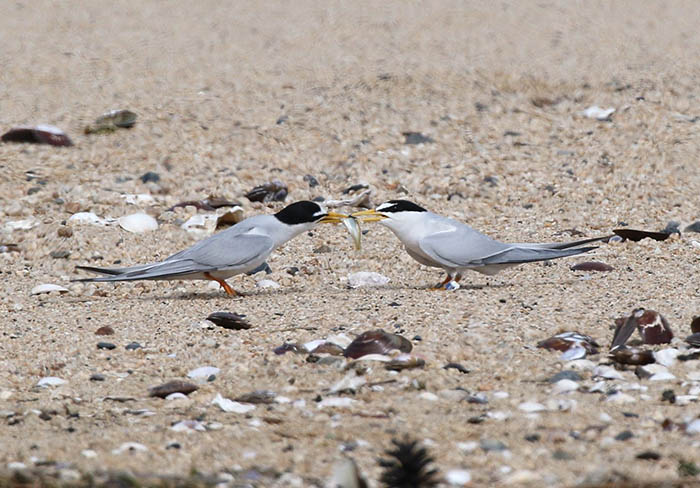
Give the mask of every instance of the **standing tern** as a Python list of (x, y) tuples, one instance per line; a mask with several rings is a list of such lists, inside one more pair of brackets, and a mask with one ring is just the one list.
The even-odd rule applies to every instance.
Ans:
[(442, 289), (452, 281), (459, 282), (465, 272), (471, 270), (487, 275), (493, 275), (502, 270), (522, 263), (554, 259), (584, 253), (592, 250), (597, 247), (578, 247), (605, 238), (594, 238), (565, 243), (502, 243), (491, 238), (458, 221), (432, 213), (412, 202), (405, 200), (391, 200), (380, 205), (376, 209), (353, 213), (351, 217), (358, 218), (365, 222), (378, 222), (391, 230), (402, 243), (410, 256), (423, 265), (445, 269), (447, 276), (444, 281), (434, 288)]
[(80, 269), (105, 275), (99, 277), (73, 280), (83, 282), (109, 282), (139, 280), (186, 280), (203, 279), (217, 281), (230, 297), (239, 295), (225, 280), (230, 277), (253, 270), (261, 266), (275, 249), (300, 234), (311, 229), (318, 223), (338, 223), (348, 216), (339, 213), (329, 212), (319, 204), (309, 201), (300, 201), (291, 204), (273, 215), (261, 215), (250, 217), (219, 233), (213, 235), (197, 243), (193, 246), (170, 256), (163, 261), (123, 268), (102, 268), (87, 266), (76, 266)]

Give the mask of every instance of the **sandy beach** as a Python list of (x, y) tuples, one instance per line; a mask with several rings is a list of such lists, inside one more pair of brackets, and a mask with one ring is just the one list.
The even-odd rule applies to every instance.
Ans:
[[(140, 2), (18, 1), (0, 5), (0, 133), (23, 125), (52, 124), (66, 132), (73, 146), (0, 142), (0, 473), (44, 476), (67, 483), (119, 473), (145, 479), (199, 476), (202, 483), (236, 486), (327, 486), (337, 460), (352, 458), (372, 488), (382, 486), (379, 461), (395, 440), (409, 436), (430, 451), (442, 486), (460, 486), (447, 473), (469, 472), (468, 486), (643, 486), (697, 486), (700, 445), (700, 361), (685, 342), (693, 317), (700, 315), (700, 233), (683, 230), (700, 219), (699, 5), (695, 2), (320, 2)], [(163, 259), (209, 234), (184, 230), (188, 218), (214, 212), (176, 204), (215, 196), (239, 203), (245, 216), (275, 212), (295, 200), (346, 198), (342, 191), (355, 184), (368, 185), (374, 206), (392, 198), (408, 199), (506, 242), (552, 242), (608, 235), (620, 227), (659, 231), (675, 220), (681, 232), (664, 239), (602, 243), (589, 255), (520, 266), (491, 277), (471, 273), (456, 292), (430, 291), (443, 272), (413, 262), (392, 233), (377, 224), (363, 224), (362, 251), (356, 251), (342, 226), (322, 226), (293, 240), (270, 256), (271, 273), (230, 278), (230, 284), (246, 296), (231, 299), (213, 282), (74, 283), (69, 280), (89, 276), (75, 266), (125, 266)], [(661, 312), (675, 333), (671, 343), (644, 347), (662, 353), (664, 374), (654, 380), (608, 359), (616, 319), (640, 307)], [(403, 335), (425, 366), (393, 372), (382, 363), (331, 356), (273, 352), (279, 345), (331, 338), (346, 342), (373, 328)], [(562, 331), (576, 331), (596, 339), (601, 351), (573, 363), (536, 344)], [(111, 109), (128, 109), (138, 115), (134, 128), (87, 135), (83, 129)], [(288, 187), (286, 202), (250, 202), (245, 193), (275, 179)], [(149, 395), (149, 388), (173, 380), (191, 381), (198, 390), (170, 401)], [(130, 233), (110, 219), (143, 212), (157, 219), (156, 231)], [(229, 331), (205, 319), (221, 310), (245, 315), (252, 328)], [(241, 412), (227, 412), (212, 402), (218, 396), (232, 400), (261, 389), (273, 392), (262, 402), (241, 401)], [(390, 280), (383, 286), (349, 288), (349, 274), (376, 271)], [(596, 260), (614, 267), (610, 272), (571, 271), (572, 264)], [(583, 115), (591, 106), (616, 109), (605, 121)], [(105, 225), (80, 223), (72, 215), (92, 211)], [(217, 367), (215, 378), (189, 378), (192, 369)], [(570, 370), (574, 385), (554, 383), (553, 375)], [(41, 284), (59, 285), (67, 291), (31, 294)], [(61, 378), (61, 385), (37, 387), (47, 377)], [(415, 145), (406, 133), (419, 133), (425, 141)], [(260, 287), (261, 279), (274, 281), (278, 288)], [(108, 325), (113, 335), (95, 335)]]

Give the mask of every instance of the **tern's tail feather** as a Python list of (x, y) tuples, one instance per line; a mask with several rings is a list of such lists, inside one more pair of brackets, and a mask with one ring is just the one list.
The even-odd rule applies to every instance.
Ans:
[(112, 282), (117, 281), (150, 280), (167, 279), (207, 270), (198, 266), (190, 260), (175, 260), (123, 268), (102, 268), (86, 266), (78, 266), (75, 268), (105, 275), (97, 277), (77, 279), (71, 281), (84, 282)]
[(600, 241), (605, 241), (612, 236), (604, 236), (602, 237), (589, 238), (577, 241), (569, 242), (535, 243), (514, 243), (511, 245), (523, 248), (540, 249), (545, 249), (560, 250), (574, 248), (587, 244)]
[(571, 256), (588, 252), (598, 247), (582, 247), (566, 249), (537, 248), (525, 247), (513, 247), (501, 252), (483, 259), (483, 265), (512, 265), (530, 262), (549, 260)]

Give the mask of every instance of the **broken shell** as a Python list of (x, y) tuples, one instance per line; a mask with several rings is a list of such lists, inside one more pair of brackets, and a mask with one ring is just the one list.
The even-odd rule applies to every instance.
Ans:
[(391, 334), (379, 329), (371, 331), (368, 331), (361, 334), (354, 340), (350, 344), (344, 351), (344, 356), (354, 359), (370, 354), (386, 354), (393, 350), (397, 349), (402, 352), (410, 352), (413, 347), (409, 340), (397, 334)]
[(611, 115), (617, 110), (614, 108), (610, 108), (604, 109), (595, 105), (594, 105), (587, 108), (581, 112), (583, 116), (588, 118), (595, 119), (601, 121), (607, 121), (611, 120)]
[(237, 330), (250, 329), (252, 325), (245, 320), (246, 315), (244, 315), (228, 312), (216, 312), (209, 315), (206, 319), (216, 325), (228, 329)]
[(341, 221), (351, 235), (353, 239), (355, 250), (361, 250), (361, 231), (358, 223), (356, 219), (352, 217), (342, 219)]
[(685, 339), (685, 342), (694, 347), (700, 347), (700, 332), (695, 332), (697, 333), (692, 334)]
[(328, 341), (324, 341), (319, 345), (307, 351), (311, 353), (318, 355), (319, 354), (327, 354), (335, 356), (343, 355), (344, 351), (342, 347), (338, 345)]
[(635, 242), (639, 241), (645, 238), (650, 238), (659, 241), (664, 241), (672, 234), (664, 232), (658, 232), (641, 230), (627, 229), (616, 229), (612, 231), (621, 238)]
[(652, 351), (635, 348), (628, 348), (623, 346), (615, 349), (610, 355), (611, 359), (620, 364), (635, 365), (644, 365), (654, 363), (655, 359)]
[(537, 347), (549, 350), (556, 350), (564, 352), (577, 346), (584, 348), (588, 354), (597, 354), (598, 352), (599, 344), (589, 336), (575, 332), (568, 331), (558, 334), (542, 341), (538, 342)]
[(156, 230), (158, 227), (158, 223), (156, 219), (145, 213), (137, 213), (121, 217), (118, 220), (120, 227), (129, 232), (136, 233), (142, 233)]
[(35, 295), (49, 293), (56, 291), (60, 293), (67, 293), (69, 290), (66, 288), (59, 285), (51, 284), (42, 284), (34, 287), (30, 292), (31, 295)]
[(614, 268), (607, 264), (601, 262), (591, 261), (586, 262), (578, 263), (574, 265), (569, 268), (573, 271), (589, 271), (608, 272), (613, 270)]
[(399, 355), (395, 357), (390, 361), (385, 364), (385, 369), (395, 371), (400, 371), (405, 369), (420, 368), (425, 366), (425, 360), (409, 354), (404, 353)]
[(117, 109), (106, 113), (97, 118), (94, 124), (87, 126), (84, 130), (84, 134), (90, 134), (111, 132), (119, 128), (131, 128), (135, 125), (137, 114), (129, 110)]
[(391, 280), (385, 276), (375, 272), (366, 272), (362, 271), (348, 275), (348, 286), (351, 288), (357, 288), (367, 286), (382, 286), (388, 283)]
[(696, 316), (692, 319), (691, 324), (691, 331), (693, 334), (698, 333), (700, 333), (700, 316)]
[(252, 202), (261, 202), (284, 201), (288, 193), (288, 188), (284, 183), (278, 180), (274, 180), (270, 182), (255, 187), (246, 194), (245, 197)]
[(243, 208), (239, 206), (235, 206), (230, 210), (223, 213), (217, 217), (216, 225), (216, 229), (223, 227), (231, 226), (236, 224), (243, 220), (244, 214)]
[(43, 144), (47, 144), (55, 146), (72, 146), (73, 144), (69, 137), (59, 128), (51, 125), (41, 124), (33, 127), (29, 126), (22, 126), (13, 128), (1, 136), (1, 141), (6, 142), (34, 143)]
[(175, 380), (153, 387), (149, 388), (149, 396), (154, 397), (164, 398), (173, 393), (180, 393), (187, 395), (197, 390), (197, 386), (191, 383), (179, 380)]
[(638, 324), (637, 327), (642, 338), (645, 344), (657, 344), (670, 343), (673, 336), (670, 326), (666, 319), (658, 312), (651, 310), (644, 310), (642, 314), (637, 320)]
[(256, 409), (256, 406), (251, 404), (245, 404), (234, 401), (221, 396), (218, 392), (216, 396), (211, 403), (218, 406), (222, 411), (227, 412), (231, 412), (235, 413), (244, 414)]

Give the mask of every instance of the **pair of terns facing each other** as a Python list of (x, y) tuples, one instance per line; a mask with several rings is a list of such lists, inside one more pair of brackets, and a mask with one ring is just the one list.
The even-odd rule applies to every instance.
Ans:
[[(231, 297), (239, 294), (224, 280), (235, 275), (254, 270), (263, 264), (271, 253), (280, 246), (300, 234), (311, 229), (318, 223), (338, 223), (349, 216), (328, 211), (316, 202), (300, 201), (289, 205), (275, 214), (250, 217), (219, 233), (213, 235), (159, 262), (123, 268), (102, 268), (81, 265), (76, 268), (105, 275), (100, 277), (75, 280), (87, 282), (108, 282), (142, 280), (177, 280), (206, 279), (218, 282)], [(506, 268), (528, 262), (554, 259), (588, 252), (596, 247), (578, 247), (602, 239), (596, 238), (566, 243), (521, 243), (509, 244), (496, 241), (458, 221), (432, 213), (407, 200), (392, 200), (380, 205), (375, 209), (351, 214), (363, 222), (376, 221), (390, 229), (404, 245), (409, 255), (423, 265), (445, 269), (448, 276), (439, 288), (454, 280), (459, 281), (466, 270), (473, 270), (490, 276)]]

